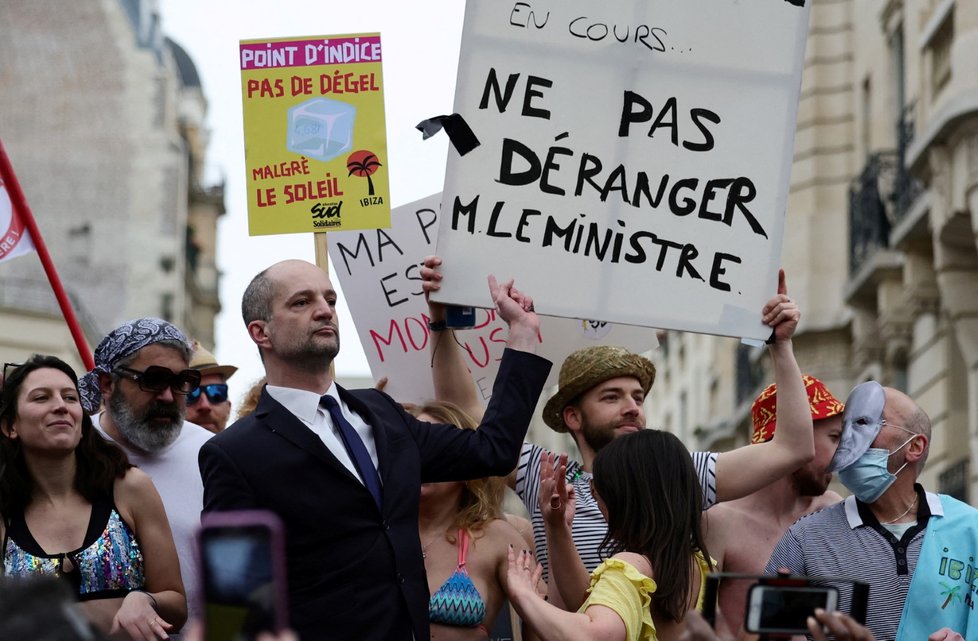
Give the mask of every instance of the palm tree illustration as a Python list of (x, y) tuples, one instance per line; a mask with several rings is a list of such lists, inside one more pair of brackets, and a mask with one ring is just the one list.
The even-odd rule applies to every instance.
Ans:
[(941, 593), (941, 595), (948, 595), (941, 607), (941, 609), (945, 609), (953, 600), (962, 600), (959, 591), (961, 586), (956, 584), (953, 588), (941, 581), (940, 584), (944, 589)]
[(366, 177), (368, 182), (368, 195), (374, 195), (375, 191), (371, 176), (382, 165), (374, 153), (367, 151), (357, 151), (348, 158), (347, 167), (349, 171), (349, 176)]

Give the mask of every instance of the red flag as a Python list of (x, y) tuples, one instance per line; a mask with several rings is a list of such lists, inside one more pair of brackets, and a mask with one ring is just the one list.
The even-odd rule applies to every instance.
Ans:
[(10, 197), (2, 178), (0, 178), (0, 262), (22, 255), (35, 250), (31, 236), (24, 223), (13, 209)]
[(0, 140), (0, 231), (5, 232), (0, 238), (0, 261), (32, 251), (36, 251), (86, 370), (95, 369), (92, 354), (67, 294), (61, 282), (24, 194), (21, 188), (2, 142)]

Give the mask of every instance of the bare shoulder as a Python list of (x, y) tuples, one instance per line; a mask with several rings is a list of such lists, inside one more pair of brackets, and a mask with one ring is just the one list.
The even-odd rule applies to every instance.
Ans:
[(744, 499), (716, 504), (703, 513), (702, 523), (707, 530), (712, 530), (714, 535), (718, 532), (722, 533), (732, 528), (756, 519), (756, 513)]
[(471, 544), (479, 558), (489, 561), (493, 566), (504, 567), (507, 562), (509, 549), (520, 550), (529, 549), (526, 542), (516, 529), (503, 518), (497, 518), (490, 521), (480, 530), (473, 534)]
[(132, 467), (128, 469), (123, 477), (116, 480), (114, 488), (116, 492), (122, 491), (127, 492), (144, 492), (151, 489), (155, 492), (156, 490), (150, 476), (137, 467)]
[(828, 490), (820, 496), (815, 498), (811, 506), (810, 512), (814, 512), (840, 502), (844, 500), (842, 496), (832, 490)]
[(517, 515), (507, 513), (503, 515), (504, 520), (515, 529), (527, 544), (533, 545), (533, 529), (530, 520)]
[(735, 507), (731, 506), (731, 502), (724, 502), (715, 504), (703, 512), (703, 520), (710, 522), (716, 522), (726, 520), (733, 517), (736, 511)]
[(161, 500), (155, 487), (150, 477), (140, 469), (134, 467), (129, 469), (123, 477), (116, 479), (113, 489), (113, 500), (116, 508), (125, 521), (132, 526), (137, 526), (140, 521), (139, 515), (147, 515), (146, 510), (158, 504), (162, 508)]
[[(508, 545), (511, 543), (516, 547), (526, 547), (524, 538), (517, 526), (509, 520), (509, 514), (502, 518), (497, 518), (489, 521), (484, 529), (485, 535), (489, 539)], [(512, 517), (518, 519), (520, 517)]]
[(616, 554), (611, 557), (625, 562), (632, 566), (642, 574), (653, 579), (653, 570), (649, 561), (645, 556), (637, 553), (624, 551)]
[(123, 477), (115, 480), (114, 487), (114, 499), (118, 507), (138, 507), (141, 503), (152, 497), (159, 501), (158, 492), (149, 475), (138, 468), (134, 467), (129, 469)]

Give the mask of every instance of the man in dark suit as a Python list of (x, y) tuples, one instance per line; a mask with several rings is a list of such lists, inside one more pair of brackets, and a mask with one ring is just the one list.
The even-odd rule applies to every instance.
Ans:
[(204, 486), (204, 510), (269, 509), (285, 522), (290, 622), (304, 640), (428, 641), (427, 607), (429, 598), (418, 531), (419, 484), (506, 474), (515, 467), (520, 447), (551, 365), (532, 353), (538, 341), (539, 322), (529, 298), (512, 287), (512, 282), (499, 284), (490, 276), (490, 289), (499, 314), (509, 325), (508, 347), (502, 359), (490, 403), (478, 431), (417, 421), (388, 396), (377, 390), (345, 390), (335, 385), (329, 366), (339, 349), (335, 293), (325, 272), (308, 262), (292, 260), (276, 264), (257, 275), (244, 294), (242, 308), (245, 324), (263, 359), (268, 381), (255, 412), (211, 439), (201, 451), (199, 460)]

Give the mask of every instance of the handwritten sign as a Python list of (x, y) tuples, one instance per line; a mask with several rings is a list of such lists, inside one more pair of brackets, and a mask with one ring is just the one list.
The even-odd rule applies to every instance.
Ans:
[(350, 35), (240, 41), (240, 54), (250, 235), (384, 227), (389, 225), (390, 212), (382, 71), (382, 52), (379, 34)]
[[(424, 257), (434, 253), (439, 224), (439, 194), (393, 209), (391, 228), (357, 232), (350, 231), (330, 233), (328, 247), (334, 275), (339, 278), (373, 376), (389, 378), (388, 392), (401, 402), (423, 402), (434, 397), (430, 372), (432, 335), (427, 327), (428, 307), (421, 287), (420, 264)], [(543, 317), (541, 321), (541, 342), (537, 352), (555, 363), (549, 384), (555, 384), (560, 362), (574, 350), (598, 343), (618, 344), (638, 352), (654, 349), (658, 344), (654, 331), (596, 321)], [(463, 348), (465, 360), (481, 399), (488, 400), (507, 336), (506, 324), (491, 309), (479, 309), (475, 328), (455, 331), (453, 336)], [(482, 286), (488, 291), (486, 279), (491, 270), (482, 275)], [(453, 333), (444, 333), (440, 338), (451, 339)]]
[(482, 144), (463, 157), (450, 150), (443, 200), (445, 219), (437, 245), (446, 262), (446, 285), (437, 299), (484, 307), (490, 302), (479, 280), (493, 265), (534, 293), (537, 311), (547, 314), (762, 339), (770, 334), (760, 321), (760, 309), (776, 289), (802, 64), (810, 5), (803, 0), (751, 2), (732, 0), (530, 0), (467, 2), (455, 106)]

